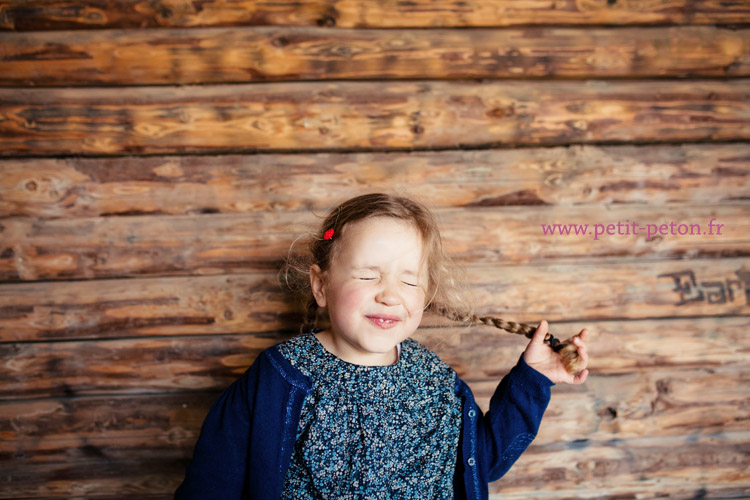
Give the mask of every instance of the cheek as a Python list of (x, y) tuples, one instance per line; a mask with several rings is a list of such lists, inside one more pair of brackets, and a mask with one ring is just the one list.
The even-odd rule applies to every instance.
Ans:
[(420, 290), (405, 297), (405, 304), (407, 309), (413, 317), (415, 315), (418, 313), (420, 317), (424, 309), (425, 303), (425, 296), (424, 292), (420, 288)]
[(353, 286), (346, 287), (346, 286), (339, 289), (335, 295), (335, 303), (337, 307), (340, 307), (346, 310), (359, 309), (365, 301), (367, 297), (367, 291), (359, 287)]

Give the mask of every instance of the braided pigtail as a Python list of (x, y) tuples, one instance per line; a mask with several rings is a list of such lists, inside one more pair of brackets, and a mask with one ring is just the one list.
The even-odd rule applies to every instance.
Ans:
[[(564, 365), (568, 373), (574, 374), (580, 371), (581, 360), (578, 354), (578, 348), (573, 343), (571, 338), (564, 341), (560, 341), (547, 331), (544, 340), (554, 351), (560, 354)], [(481, 316), (472, 315), (470, 319), (472, 323), (493, 326), (511, 333), (519, 334), (531, 339), (536, 331), (536, 327), (530, 325), (525, 323), (519, 323), (492, 316)]]
[(316, 328), (317, 318), (319, 306), (314, 298), (310, 298), (307, 303), (305, 308), (303, 320), (302, 324), (300, 328), (300, 333), (308, 332)]
[[(493, 316), (478, 316), (474, 314), (461, 314), (442, 307), (434, 307), (435, 311), (446, 318), (463, 323), (488, 325), (512, 333), (525, 336), (526, 338), (531, 339), (536, 331), (536, 327), (525, 323), (520, 323)], [(555, 352), (559, 353), (567, 372), (571, 374), (574, 374), (580, 371), (581, 362), (578, 352), (578, 348), (573, 343), (571, 338), (561, 342), (548, 331), (544, 339)]]

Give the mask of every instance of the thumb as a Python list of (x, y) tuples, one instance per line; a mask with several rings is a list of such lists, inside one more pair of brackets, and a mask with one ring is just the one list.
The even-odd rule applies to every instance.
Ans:
[(543, 319), (538, 325), (532, 337), (530, 344), (531, 345), (535, 344), (539, 345), (543, 345), (545, 337), (548, 331), (548, 323)]

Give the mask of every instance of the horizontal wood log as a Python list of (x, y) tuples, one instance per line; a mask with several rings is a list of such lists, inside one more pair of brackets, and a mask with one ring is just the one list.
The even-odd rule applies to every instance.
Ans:
[[(750, 317), (711, 317), (688, 319), (585, 321), (550, 321), (550, 329), (557, 337), (564, 339), (577, 334), (585, 327), (590, 331), (589, 349), (592, 355), (589, 368), (598, 375), (614, 378), (621, 375), (625, 379), (634, 373), (646, 377), (651, 369), (710, 370), (728, 366), (741, 366), (750, 344), (743, 333), (750, 325)], [(425, 327), (417, 331), (415, 338), (433, 350), (463, 378), (471, 383), (498, 380), (516, 363), (528, 340), (490, 326), (452, 327), (439, 328)], [(598, 403), (617, 404), (617, 397), (628, 392), (629, 388), (624, 387), (609, 397), (605, 396)], [(471, 386), (488, 396), (486, 402), (495, 386), (491, 384), (481, 391), (479, 386)], [(577, 393), (577, 389), (560, 386), (555, 390)], [(634, 387), (648, 378), (632, 381)]]
[(233, 28), (128, 30), (97, 30), (58, 32), (0, 33), (0, 86), (88, 85), (147, 85), (302, 80), (379, 79), (429, 79), (554, 77), (558, 78), (735, 77), (750, 75), (750, 30), (713, 27), (671, 27), (667, 28), (577, 29), (550, 28), (515, 30), (331, 30), (323, 28)]
[(142, 498), (153, 500), (174, 492), (184, 477), (187, 461), (170, 455), (163, 457), (156, 456), (146, 460), (116, 460), (108, 461), (100, 459), (83, 463), (65, 464), (46, 464), (25, 468), (15, 468), (4, 474), (4, 483), (0, 490), (5, 498), (69, 498), (73, 497), (100, 498), (104, 495), (111, 495), (117, 498)]
[(272, 332), (285, 329), (297, 332), (300, 317), (281, 291), (275, 273), (217, 276), (186, 278), (163, 278), (59, 283), (55, 284), (45, 283), (11, 288), (0, 286), (0, 337), (4, 340), (113, 338), (127, 336), (240, 333), (249, 332)]
[(262, 350), (282, 340), (279, 336), (230, 336), (200, 337), (186, 340), (176, 339), (153, 339), (65, 342), (38, 344), (0, 344), (0, 350), (3, 354), (3, 373), (8, 375), (0, 392), (0, 399), (48, 396), (72, 396), (82, 394), (115, 394), (143, 392), (168, 392), (216, 390), (227, 386), (245, 371)]
[(533, 498), (553, 500), (564, 498), (612, 500), (626, 498), (736, 498), (745, 496), (750, 489), (750, 479), (745, 472), (749, 466), (747, 432), (739, 432), (710, 436), (648, 437), (620, 442), (555, 444), (544, 446), (531, 445), (505, 477), (490, 485), (490, 493), (514, 500), (528, 499), (532, 490)]
[(629, 142), (750, 140), (750, 80), (674, 82), (664, 81), (577, 82), (573, 81), (405, 82), (290, 83), (186, 87), (152, 87), (77, 89), (0, 89), (0, 156), (208, 152), (282, 150), (358, 149), (449, 148), (471, 146)]
[(18, 400), (0, 403), (0, 455), (5, 460), (13, 459), (22, 460), (29, 464), (64, 462), (70, 460), (86, 461), (101, 455), (94, 450), (87, 451), (87, 446), (106, 450), (110, 458), (135, 458), (140, 449), (150, 448), (145, 454), (166, 453), (170, 448), (172, 453), (182, 453), (181, 458), (190, 458), (201, 425), (210, 407), (219, 395), (220, 391), (150, 395), (64, 398), (24, 401)]
[(551, 4), (505, 0), (478, 0), (458, 2), (454, 0), (419, 0), (408, 2), (373, 0), (289, 0), (270, 2), (259, 0), (207, 0), (197, 4), (184, 0), (158, 0), (151, 2), (136, 0), (36, 0), (32, 3), (2, 0), (0, 4), (0, 29), (29, 30), (80, 28), (125, 28), (248, 25), (367, 27), (478, 27), (576, 24), (588, 25), (748, 23), (750, 9), (743, 0), (658, 0), (647, 2), (583, 2), (572, 0), (561, 0)]
[(684, 203), (707, 204), (750, 200), (750, 147), (744, 144), (704, 145), (665, 146), (585, 146), (499, 150), (291, 155), (254, 155), (42, 159), (0, 159), (0, 217), (16, 216), (73, 218), (117, 215), (303, 211), (309, 209), (325, 212), (334, 202), (365, 191), (384, 190), (412, 194), (433, 207), (462, 207)]
[[(287, 338), (287, 335), (219, 335), (189, 338), (185, 337), (37, 343), (0, 344), (0, 374), (4, 383), (0, 390), (0, 399), (98, 394), (123, 394), (145, 392), (214, 391), (223, 389), (244, 372), (262, 350)], [(586, 325), (599, 340), (592, 342), (591, 350), (596, 353), (598, 342), (610, 342), (614, 347), (605, 346), (591, 363), (592, 372), (609, 375), (636, 374), (618, 379), (635, 387), (646, 382), (638, 381), (641, 368), (698, 369), (715, 370), (722, 366), (741, 365), (750, 347), (740, 331), (748, 329), (747, 317), (722, 321), (708, 319), (684, 330), (663, 332), (656, 329), (660, 324), (623, 325), (624, 332), (597, 331), (598, 324), (590, 322)], [(492, 379), (496, 382), (514, 365), (528, 341), (522, 337), (502, 332), (484, 333), (479, 338), (466, 334), (458, 337), (447, 335), (444, 342), (439, 331), (440, 340), (433, 349), (467, 381)], [(563, 339), (576, 333), (560, 325), (552, 330)], [(730, 381), (733, 376), (743, 377), (736, 370), (728, 373), (726, 383), (743, 384), (742, 380)], [(618, 409), (618, 402), (603, 395), (599, 399)], [(683, 341), (688, 347), (675, 353), (675, 345)], [(618, 336), (624, 337), (624, 353), (615, 348), (621, 346)], [(710, 337), (717, 328), (723, 331), (720, 338)], [(646, 328), (645, 333), (633, 332), (634, 327)], [(624, 389), (612, 394), (611, 398), (628, 392)], [(649, 335), (659, 339), (658, 346), (656, 341), (649, 343)]]
[[(150, 275), (227, 274), (278, 269), (298, 237), (309, 233), (320, 221), (313, 213), (267, 213), (175, 216), (157, 216), (44, 220), (24, 218), (3, 219), (0, 229), (0, 279), (7, 281), (77, 278), (99, 278)], [(750, 257), (750, 203), (720, 206), (671, 206), (623, 205), (597, 211), (585, 206), (558, 207), (550, 206), (479, 208), (437, 211), (447, 251), (462, 264), (501, 264), (555, 261), (559, 263), (585, 260), (671, 259), (689, 257)], [(304, 242), (297, 241), (295, 248), (304, 248)]]
[[(282, 292), (275, 272), (219, 276), (152, 278), (40, 283), (0, 284), (0, 342), (37, 340), (109, 338), (206, 334), (296, 332), (301, 318), (299, 306)], [(750, 311), (750, 262), (741, 258), (724, 258), (587, 265), (562, 264), (526, 266), (473, 266), (467, 271), (468, 300), (480, 314), (497, 314), (513, 320), (530, 322), (567, 320), (628, 319), (730, 315), (748, 315)], [(436, 323), (425, 317), (425, 326)]]

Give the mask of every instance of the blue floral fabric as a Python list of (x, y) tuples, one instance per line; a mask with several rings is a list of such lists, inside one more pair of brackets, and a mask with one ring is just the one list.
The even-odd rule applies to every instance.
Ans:
[(290, 465), (285, 478), (282, 499), (452, 499), (454, 474), (461, 423), (462, 400), (456, 395), (456, 373), (425, 347), (410, 338), (402, 342), (400, 356), (395, 364), (387, 366), (362, 366), (346, 362), (327, 351), (312, 332), (294, 337), (279, 345), (279, 351), (290, 363), (311, 379), (314, 390), (305, 398), (297, 431), (297, 437)]

